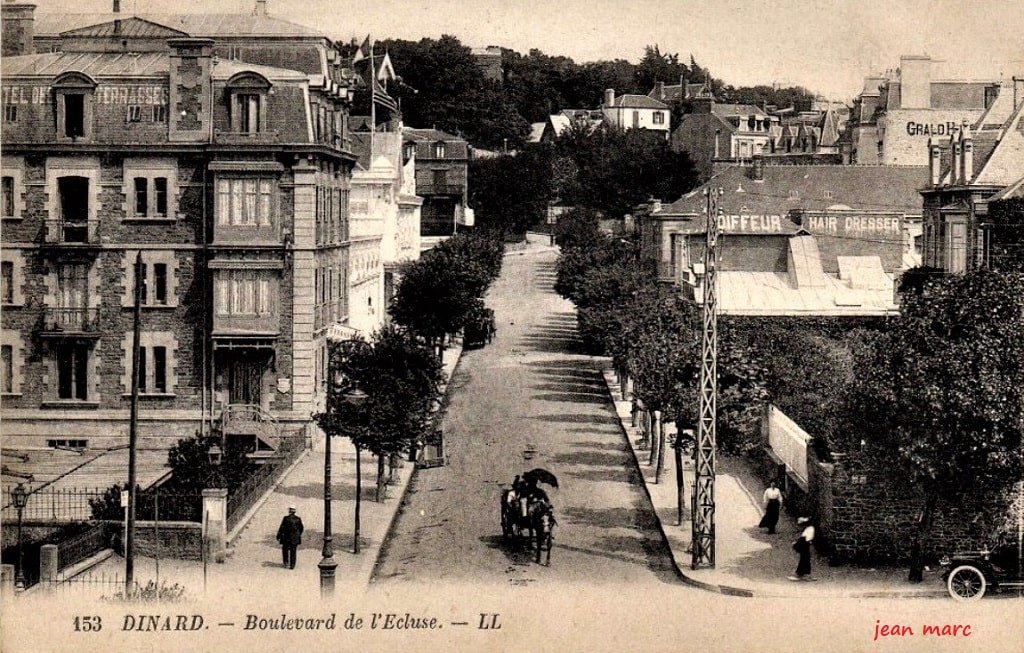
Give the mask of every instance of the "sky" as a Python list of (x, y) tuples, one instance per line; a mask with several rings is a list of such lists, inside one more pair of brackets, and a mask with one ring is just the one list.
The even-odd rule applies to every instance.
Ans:
[[(691, 55), (718, 78), (736, 86), (759, 84), (801, 85), (835, 100), (849, 101), (857, 94), (868, 74), (898, 67), (900, 54), (926, 54), (941, 62), (937, 78), (994, 79), (1024, 76), (1024, 0), (428, 0), (267, 0), (269, 14), (325, 30), (327, 36), (338, 41), (362, 37), (416, 39), (451, 34), (470, 46), (499, 45), (523, 52), (535, 47), (548, 54), (569, 56), (578, 62), (616, 58), (638, 61), (646, 44), (658, 44), (662, 52), (678, 53), (684, 62)], [(121, 0), (123, 13), (251, 12), (256, 0)], [(76, 12), (109, 12), (112, 0), (75, 0)], [(58, 12), (66, 8), (66, 0), (35, 0), (38, 12)]]

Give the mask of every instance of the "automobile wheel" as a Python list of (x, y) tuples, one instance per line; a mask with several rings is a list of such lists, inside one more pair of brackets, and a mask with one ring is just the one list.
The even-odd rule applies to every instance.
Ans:
[(961, 565), (951, 571), (947, 579), (947, 588), (951, 597), (959, 601), (967, 601), (981, 599), (986, 592), (987, 582), (983, 573), (976, 567), (969, 565)]

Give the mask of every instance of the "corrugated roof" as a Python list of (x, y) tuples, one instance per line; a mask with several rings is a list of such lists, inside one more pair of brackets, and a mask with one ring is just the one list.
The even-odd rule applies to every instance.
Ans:
[[(194, 37), (255, 36), (324, 37), (322, 31), (269, 15), (232, 14), (226, 13), (197, 13), (193, 14), (137, 14), (137, 18), (185, 32)], [(108, 23), (118, 18), (124, 21), (131, 19), (130, 15), (109, 13), (55, 14), (39, 12), (35, 14), (34, 32), (36, 36), (55, 36), (68, 31)]]
[(169, 68), (169, 56), (165, 53), (90, 53), (71, 52), (67, 53), (46, 53), (4, 58), (3, 74), (6, 79), (15, 76), (32, 76), (51, 77), (67, 71), (79, 71), (92, 77), (129, 76), (148, 76), (167, 75)]
[[(883, 273), (889, 284), (883, 288), (856, 288), (835, 276), (823, 273), (817, 275), (813, 286), (797, 287), (788, 273), (718, 271), (718, 309), (722, 314), (741, 315), (824, 315), (847, 316), (882, 315), (893, 313), (898, 309), (894, 303), (893, 282), (891, 277)], [(702, 299), (698, 293), (698, 302)]]
[(729, 166), (721, 168), (707, 183), (672, 203), (663, 206), (661, 215), (702, 214), (707, 206), (702, 190), (709, 187), (724, 189), (719, 205), (726, 214), (787, 215), (790, 210), (823, 210), (839, 205), (861, 210), (894, 211), (920, 215), (922, 203), (918, 190), (928, 184), (928, 166), (792, 165), (778, 166), (764, 165), (762, 182), (753, 180), (751, 166)]

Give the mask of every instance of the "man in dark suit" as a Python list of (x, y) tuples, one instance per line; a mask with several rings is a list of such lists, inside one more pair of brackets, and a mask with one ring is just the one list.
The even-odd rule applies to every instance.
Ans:
[(301, 543), (301, 538), (304, 528), (302, 521), (296, 514), (296, 508), (292, 505), (289, 509), (289, 514), (283, 518), (277, 534), (277, 541), (281, 544), (282, 550), (283, 566), (294, 569), (296, 564), (296, 558), (297, 548)]

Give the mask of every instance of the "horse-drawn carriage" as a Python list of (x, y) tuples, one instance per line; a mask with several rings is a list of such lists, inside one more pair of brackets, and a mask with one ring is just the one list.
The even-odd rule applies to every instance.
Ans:
[(481, 306), (474, 308), (468, 317), (463, 333), (463, 346), (467, 348), (481, 347), (491, 342), (496, 332), (494, 310)]
[(500, 510), (503, 539), (518, 545), (526, 544), (529, 549), (535, 551), (535, 561), (541, 563), (542, 554), (546, 553), (545, 564), (549, 566), (551, 551), (553, 544), (553, 533), (556, 522), (551, 504), (545, 492), (536, 486), (538, 482), (545, 482), (557, 487), (557, 479), (548, 471), (537, 469), (523, 475), (521, 480), (518, 476), (511, 486), (504, 488), (501, 494)]

